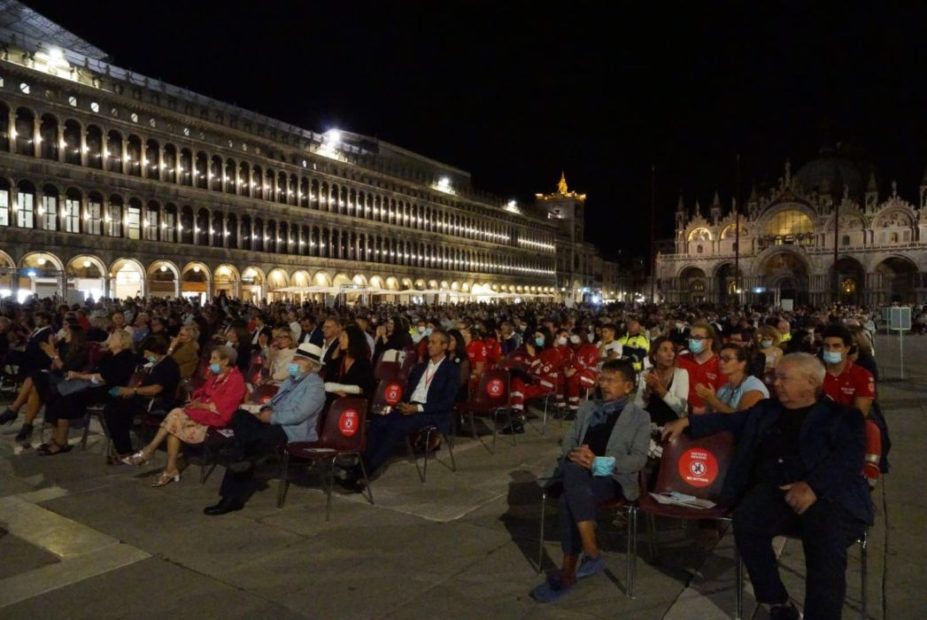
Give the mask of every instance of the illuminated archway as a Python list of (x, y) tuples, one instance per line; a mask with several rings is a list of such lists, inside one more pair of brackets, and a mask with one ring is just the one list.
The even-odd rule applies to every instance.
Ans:
[(107, 270), (103, 261), (98, 257), (91, 255), (79, 255), (70, 259), (65, 270), (68, 291), (75, 291), (75, 295), (84, 299), (91, 298), (95, 300), (112, 293), (107, 293)]
[(117, 299), (126, 299), (138, 296), (145, 296), (145, 269), (136, 259), (120, 258), (113, 263), (109, 270), (110, 284), (110, 296)]
[(170, 261), (165, 260), (153, 261), (148, 269), (148, 294), (152, 297), (160, 297), (164, 298), (177, 297), (180, 295), (180, 270), (177, 265)]

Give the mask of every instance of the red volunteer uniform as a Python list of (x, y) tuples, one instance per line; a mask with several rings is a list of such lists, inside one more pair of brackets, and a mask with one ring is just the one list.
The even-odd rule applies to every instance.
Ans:
[(692, 413), (704, 413), (706, 406), (705, 402), (697, 395), (695, 388), (700, 383), (707, 386), (712, 385), (715, 391), (722, 385), (727, 384), (727, 377), (720, 373), (720, 358), (715, 354), (703, 363), (699, 364), (691, 353), (677, 357), (677, 366), (686, 370), (689, 375), (689, 391), (688, 400)]

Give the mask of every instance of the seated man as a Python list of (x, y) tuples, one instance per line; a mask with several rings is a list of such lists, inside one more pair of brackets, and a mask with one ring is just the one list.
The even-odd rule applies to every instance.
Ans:
[[(404, 440), (410, 433), (427, 426), (436, 426), (442, 433), (449, 434), (452, 413), (460, 380), (458, 367), (446, 357), (449, 339), (447, 332), (435, 329), (428, 339), (428, 359), (414, 367), (409, 376), (405, 393), (408, 397), (407, 402), (400, 403), (387, 415), (373, 417), (368, 427), (367, 447), (364, 457), (367, 470), (372, 475), (387, 463), (398, 443)], [(360, 477), (356, 468), (350, 475), (349, 486), (357, 487)]]
[(325, 402), (324, 386), (318, 372), (321, 367), (321, 348), (315, 344), (303, 343), (297, 348), (288, 368), (289, 377), (281, 386), (269, 404), (262, 406), (256, 415), (240, 409), (236, 412), (232, 421), (235, 434), (235, 460), (227, 469), (220, 488), (221, 499), (219, 503), (204, 509), (205, 514), (215, 516), (242, 509), (250, 493), (250, 483), (254, 468), (253, 460), (261, 453), (273, 451), (285, 443), (296, 442), (309, 442), (318, 440), (317, 421)]
[[(620, 496), (631, 502), (639, 496), (639, 473), (646, 464), (650, 440), (650, 415), (634, 403), (631, 396), (636, 390), (636, 375), (630, 360), (617, 359), (604, 362), (598, 378), (603, 400), (587, 400), (580, 405), (577, 416), (562, 443), (562, 454), (553, 473), (538, 480), (547, 487), (560, 481), (564, 490), (560, 496), (559, 515), (561, 543), (564, 553), (562, 569), (548, 576), (547, 580), (532, 591), (531, 596), (540, 603), (552, 602), (569, 593), (577, 579), (600, 573), (604, 570), (604, 562), (600, 555), (595, 533), (595, 512), (598, 504)], [(581, 564), (578, 557), (581, 551), (585, 554)]]
[(733, 529), (736, 543), (750, 576), (758, 602), (770, 605), (770, 619), (796, 619), (800, 617), (779, 577), (771, 538), (781, 534), (796, 535), (802, 539), (807, 566), (805, 606), (805, 617), (824, 620), (840, 618), (846, 591), (847, 546), (873, 521), (873, 509), (865, 479), (861, 475), (864, 459), (864, 426), (861, 414), (822, 395), (825, 368), (815, 356), (805, 353), (783, 355), (776, 367), (774, 387), (776, 398), (764, 400), (750, 409), (729, 414), (706, 414), (668, 422), (663, 438), (676, 438), (687, 426), (694, 437), (730, 430), (736, 437), (737, 448), (722, 490), (722, 503), (734, 506)]

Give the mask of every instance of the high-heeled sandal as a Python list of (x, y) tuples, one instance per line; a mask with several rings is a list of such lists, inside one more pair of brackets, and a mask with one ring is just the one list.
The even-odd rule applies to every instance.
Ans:
[(146, 457), (144, 451), (139, 451), (131, 455), (123, 458), (121, 460), (124, 464), (129, 465), (139, 466), (144, 464), (150, 461), (152, 459), (150, 457)]
[(181, 475), (179, 471), (171, 474), (165, 471), (162, 471), (158, 478), (152, 483), (151, 487), (162, 487), (172, 482), (180, 482), (181, 478)]

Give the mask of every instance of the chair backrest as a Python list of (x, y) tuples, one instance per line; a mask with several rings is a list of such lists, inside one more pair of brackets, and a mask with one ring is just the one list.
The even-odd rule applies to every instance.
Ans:
[(255, 387), (247, 400), (254, 404), (266, 404), (275, 396), (278, 390), (278, 386), (275, 384), (263, 384)]
[(674, 491), (717, 502), (733, 457), (735, 443), (732, 433), (724, 432), (697, 439), (691, 438), (686, 432), (664, 446), (654, 492), (661, 493)]
[(367, 400), (362, 397), (345, 397), (334, 400), (325, 416), (325, 420), (320, 439), (320, 447), (330, 448), (342, 452), (352, 452), (361, 453), (365, 450), (366, 438), (366, 430)]
[(497, 408), (507, 407), (509, 403), (510, 381), (510, 374), (508, 370), (504, 369), (489, 369), (484, 371), (480, 378), (479, 385), (475, 394), (471, 395), (471, 401), (482, 406)]
[(400, 374), (403, 378), (408, 377), (411, 371), (419, 361), (417, 350), (413, 347), (409, 347), (404, 350), (404, 354), (401, 360)]
[(386, 361), (381, 359), (376, 365), (374, 372), (375, 378), (379, 381), (386, 379), (392, 379), (398, 377), (400, 373), (401, 367), (400, 363), (395, 361)]
[(127, 385), (127, 387), (133, 388), (141, 386), (146, 376), (147, 376), (147, 372), (143, 369), (144, 370), (136, 370), (131, 376)]
[(372, 414), (378, 414), (382, 415), (388, 413), (391, 408), (396, 406), (402, 400), (405, 390), (405, 386), (403, 381), (397, 372), (393, 377), (388, 377), (380, 380), (371, 402), (371, 406), (370, 410)]

